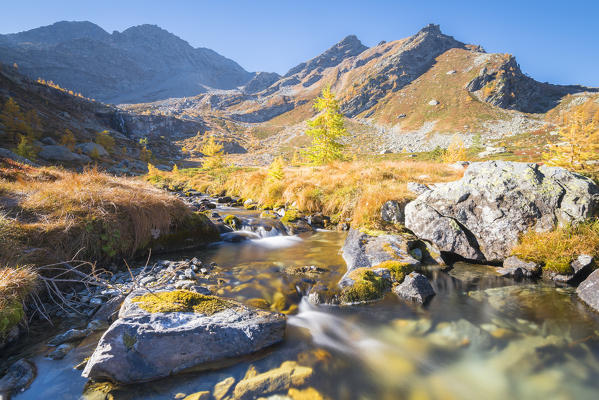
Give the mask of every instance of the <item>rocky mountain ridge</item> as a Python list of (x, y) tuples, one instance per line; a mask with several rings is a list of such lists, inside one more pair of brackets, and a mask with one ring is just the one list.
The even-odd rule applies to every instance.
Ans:
[(211, 88), (232, 89), (245, 84), (254, 76), (236, 63), (209, 49), (203, 48), (194, 48), (185, 41), (155, 25), (141, 25), (110, 34), (91, 22), (72, 22), (62, 21), (52, 25), (14, 34), (0, 35), (0, 61), (7, 64), (17, 63), (21, 72), (33, 79), (40, 77), (104, 102), (117, 103), (150, 101), (172, 97), (194, 96)]

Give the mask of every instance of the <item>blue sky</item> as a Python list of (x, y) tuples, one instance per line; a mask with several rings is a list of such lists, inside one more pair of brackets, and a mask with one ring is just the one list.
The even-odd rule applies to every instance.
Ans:
[(145, 23), (156, 24), (186, 40), (195, 47), (208, 47), (236, 61), (248, 70), (286, 72), (290, 67), (315, 56), (349, 34), (355, 34), (369, 47), (383, 40), (389, 41), (412, 35), (428, 23), (440, 24), (443, 32), (467, 43), (481, 44), (488, 52), (514, 53), (524, 72), (538, 80), (564, 84), (575, 83), (599, 87), (599, 0), (540, 1), (536, 0), (464, 1), (414, 1), (338, 0), (302, 1), (219, 0), (205, 1), (105, 0), (99, 1), (71, 0), (35, 1), (4, 1), (0, 15), (0, 33), (13, 33), (63, 20), (90, 20), (110, 32)]

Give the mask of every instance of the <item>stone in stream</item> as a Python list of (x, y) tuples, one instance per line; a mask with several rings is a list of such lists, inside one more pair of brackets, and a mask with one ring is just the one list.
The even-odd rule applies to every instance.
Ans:
[(557, 224), (561, 226), (599, 216), (599, 187), (590, 179), (564, 169), (527, 163), (500, 161), (475, 162), (468, 166), (462, 179), (454, 182), (436, 184), (405, 207), (406, 227), (415, 233), (418, 237), (435, 243), (442, 251), (456, 254), (467, 259), (485, 261), (501, 261), (509, 256), (513, 247), (517, 244), (520, 234), (532, 229), (539, 231), (549, 231)]
[(8, 398), (11, 394), (20, 392), (28, 388), (35, 378), (36, 374), (36, 368), (33, 363), (25, 359), (21, 359), (10, 366), (4, 376), (0, 380), (0, 399)]
[(576, 291), (577, 294), (580, 299), (594, 310), (599, 313), (599, 269), (597, 269), (589, 275), (578, 287)]
[(520, 259), (516, 256), (511, 256), (504, 260), (502, 268), (497, 268), (497, 272), (502, 276), (511, 277), (518, 279), (523, 278), (535, 278), (540, 276), (542, 271), (541, 266), (534, 262), (527, 262)]
[(118, 320), (114, 322), (101, 338), (82, 375), (93, 380), (108, 380), (125, 384), (163, 378), (191, 368), (214, 367), (218, 362), (252, 353), (281, 341), (285, 331), (285, 318), (282, 314), (253, 309), (232, 300), (181, 290), (148, 293), (144, 291), (135, 291), (127, 297), (120, 311)]
[(401, 298), (422, 304), (426, 303), (429, 299), (435, 295), (435, 292), (427, 278), (423, 275), (415, 272), (412, 272), (406, 276), (403, 282), (393, 288), (393, 292), (397, 294)]
[(381, 298), (391, 287), (392, 283), (403, 283), (404, 276), (412, 272), (413, 268), (422, 264), (442, 264), (439, 254), (435, 252), (434, 246), (426, 243), (409, 234), (390, 234), (382, 232), (367, 233), (355, 229), (351, 229), (343, 245), (342, 254), (347, 266), (347, 271), (340, 280), (339, 285), (342, 291), (340, 297), (342, 303), (356, 303), (375, 300)]

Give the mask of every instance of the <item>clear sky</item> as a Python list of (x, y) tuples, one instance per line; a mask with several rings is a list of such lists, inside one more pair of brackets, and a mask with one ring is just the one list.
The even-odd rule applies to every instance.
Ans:
[(90, 20), (110, 32), (145, 23), (156, 24), (186, 40), (195, 47), (208, 47), (236, 61), (249, 71), (272, 71), (283, 73), (293, 66), (317, 55), (349, 34), (356, 34), (365, 45), (372, 46), (383, 40), (391, 41), (412, 35), (428, 23), (440, 24), (442, 31), (466, 43), (480, 44), (489, 52), (507, 52), (515, 55), (524, 72), (538, 80), (564, 84), (575, 83), (599, 87), (599, 0), (501, 0), (497, 1), (405, 0), (344, 0), (295, 1), (283, 0), (118, 0), (91, 1), (87, 0), (18, 0), (2, 2), (0, 16), (0, 33), (13, 33), (64, 20)]

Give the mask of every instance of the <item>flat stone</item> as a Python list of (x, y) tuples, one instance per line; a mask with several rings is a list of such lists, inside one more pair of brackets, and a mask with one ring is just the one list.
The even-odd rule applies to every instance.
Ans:
[(285, 332), (285, 317), (281, 314), (254, 309), (228, 299), (230, 306), (211, 315), (191, 312), (162, 312), (151, 313), (139, 307), (138, 303), (132, 302), (133, 298), (148, 293), (144, 291), (135, 291), (128, 296), (120, 310), (119, 317), (104, 334), (89, 361), (82, 375), (93, 380), (108, 380), (125, 384), (152, 380), (172, 375), (190, 368), (199, 368), (211, 366), (220, 361), (252, 353), (282, 340)]

